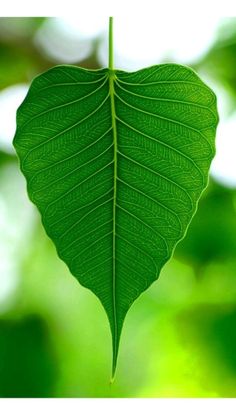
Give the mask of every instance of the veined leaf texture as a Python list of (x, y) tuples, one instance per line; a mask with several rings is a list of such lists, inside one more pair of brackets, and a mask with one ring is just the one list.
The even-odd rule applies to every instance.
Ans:
[[(114, 71), (111, 57), (109, 68), (94, 71), (66, 65), (57, 66), (35, 78), (24, 101), (17, 112), (17, 130), (13, 142), (20, 160), (21, 169), (26, 178), (29, 197), (39, 209), (46, 232), (55, 244), (58, 254), (81, 284), (89, 289), (99, 298), (108, 316), (112, 335), (113, 349), (113, 376), (115, 372), (120, 338), (125, 315), (136, 298), (157, 279), (163, 266), (171, 256), (176, 245), (184, 236), (197, 207), (200, 196), (207, 184), (210, 164), (215, 152), (214, 140), (218, 119), (215, 95), (190, 68), (175, 64), (157, 65), (134, 72)], [(110, 44), (112, 36), (110, 19)]]

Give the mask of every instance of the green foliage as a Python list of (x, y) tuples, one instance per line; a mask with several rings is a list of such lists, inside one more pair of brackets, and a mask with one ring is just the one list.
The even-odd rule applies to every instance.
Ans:
[(170, 257), (177, 242), (182, 239), (196, 208), (198, 200), (207, 183), (209, 166), (214, 154), (214, 139), (218, 119), (214, 94), (191, 69), (179, 65), (167, 64), (152, 67), (131, 73), (104, 69), (95, 71), (69, 66), (58, 66), (37, 77), (33, 82), (26, 98), (18, 111), (17, 118), (18, 127), (14, 140), (14, 144), (21, 162), (21, 168), (27, 180), (29, 196), (40, 210), (44, 227), (56, 246), (60, 258), (65, 261), (73, 275), (86, 287), (92, 290), (101, 301), (109, 318), (113, 340), (113, 374), (115, 370), (120, 336), (124, 319), (129, 308), (136, 298), (157, 279), (162, 267)]
[(52, 391), (57, 373), (55, 354), (52, 349), (48, 331), (45, 322), (39, 317), (33, 316), (29, 316), (22, 320), (4, 319), (0, 320), (0, 397), (46, 397)]
[(0, 48), (1, 64), (0, 89), (2, 89), (16, 83), (25, 83), (30, 81), (34, 75), (47, 69), (52, 63), (45, 57), (41, 56), (34, 42), (31, 41), (34, 39), (34, 34), (45, 18), (36, 18), (32, 19), (28, 18), (0, 18)]
[(236, 65), (236, 19), (235, 18), (225, 18), (221, 28), (218, 32), (218, 35), (212, 47), (196, 66), (196, 70), (201, 69), (203, 72), (208, 73), (210, 78), (214, 80), (223, 87), (224, 91), (227, 91), (228, 95), (228, 99), (231, 99), (231, 111), (233, 111), (235, 107), (236, 85), (236, 75), (234, 70)]
[[(236, 339), (236, 331), (235, 327), (236, 315), (235, 304), (206, 304), (194, 305), (178, 314), (175, 319), (180, 340), (185, 343), (186, 347), (196, 348), (196, 346), (202, 349), (208, 354), (207, 361), (203, 360), (206, 370), (208, 370), (208, 375), (212, 374), (214, 377), (214, 383), (209, 384), (205, 377), (199, 377), (203, 387), (213, 390), (221, 395), (221, 397), (235, 397), (235, 386), (230, 387), (227, 376), (228, 372), (232, 371), (236, 372), (236, 359), (235, 355)], [(225, 363), (221, 367), (220, 373), (215, 371), (214, 366), (216, 362), (220, 364), (222, 359), (225, 359)], [(224, 383), (222, 386), (222, 379)]]
[(216, 184), (212, 181), (207, 191), (202, 198), (196, 216), (191, 224), (187, 237), (176, 250), (175, 256), (185, 261), (190, 262), (195, 269), (197, 274), (201, 273), (204, 268), (210, 263), (217, 259), (223, 263), (230, 259), (234, 260), (236, 252), (236, 223), (234, 199), (235, 199), (235, 194), (233, 190), (228, 190)]

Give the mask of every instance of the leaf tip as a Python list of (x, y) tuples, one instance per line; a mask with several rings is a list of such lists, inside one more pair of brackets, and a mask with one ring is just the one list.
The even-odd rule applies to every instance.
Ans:
[(111, 379), (110, 377), (110, 383), (109, 381), (110, 386), (112, 386), (115, 380), (115, 375), (112, 375)]
[(114, 351), (113, 354), (112, 368), (112, 372), (110, 381), (110, 385), (112, 385), (114, 383), (116, 371), (117, 365), (117, 355), (118, 355), (117, 351)]

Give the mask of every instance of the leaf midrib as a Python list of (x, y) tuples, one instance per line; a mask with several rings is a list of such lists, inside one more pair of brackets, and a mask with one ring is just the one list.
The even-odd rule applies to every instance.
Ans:
[(117, 322), (116, 301), (116, 212), (117, 204), (116, 206), (117, 196), (117, 130), (116, 123), (115, 100), (114, 81), (116, 76), (114, 70), (109, 69), (109, 94), (111, 98), (111, 115), (112, 123), (113, 141), (114, 151), (113, 158), (114, 162), (113, 183), (114, 192), (113, 199), (113, 228), (112, 251), (112, 291), (113, 313), (114, 324), (113, 337), (113, 361), (112, 370), (114, 375), (116, 367), (117, 356), (118, 348), (118, 326)]

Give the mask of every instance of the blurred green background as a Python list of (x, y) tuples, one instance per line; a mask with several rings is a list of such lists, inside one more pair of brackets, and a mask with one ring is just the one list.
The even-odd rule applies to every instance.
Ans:
[[(66, 62), (94, 69), (106, 65), (106, 28), (94, 18), (93, 23), (80, 19), (77, 23), (55, 18), (0, 18), (0, 397), (236, 397), (236, 138), (236, 19), (228, 18), (203, 26), (200, 47), (189, 28), (179, 24), (180, 35), (172, 33), (173, 48), (162, 39), (162, 49), (159, 53), (155, 36), (148, 48), (149, 56), (139, 41), (134, 55), (134, 37), (132, 37), (132, 61), (127, 47), (124, 56), (117, 34), (117, 61), (125, 70), (164, 61), (177, 61), (194, 67), (217, 93), (221, 120), (217, 138), (217, 155), (213, 164), (209, 186), (202, 196), (197, 213), (183, 242), (178, 245), (173, 258), (163, 270), (158, 281), (135, 302), (127, 317), (122, 336), (116, 381), (109, 386), (111, 367), (111, 341), (108, 323), (101, 304), (91, 292), (81, 287), (56, 254), (55, 248), (44, 232), (37, 211), (27, 198), (25, 186), (11, 142), (14, 134), (16, 108), (24, 98), (29, 84), (34, 76), (54, 65)], [(125, 22), (120, 30), (127, 43), (133, 31)], [(194, 55), (195, 43), (199, 53)]]

